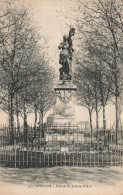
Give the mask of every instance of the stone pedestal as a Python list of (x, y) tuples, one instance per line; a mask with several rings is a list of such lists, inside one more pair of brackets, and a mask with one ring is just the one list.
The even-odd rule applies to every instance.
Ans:
[(57, 97), (56, 105), (55, 105), (53, 114), (50, 119), (50, 122), (54, 124), (55, 125), (64, 125), (65, 123), (67, 124), (71, 123), (70, 124), (74, 123), (75, 119), (75, 111), (73, 107), (73, 103), (72, 101), (75, 94), (76, 88), (75, 84), (74, 86), (72, 82), (72, 81), (65, 80), (61, 80), (55, 85), (54, 89), (56, 93)]

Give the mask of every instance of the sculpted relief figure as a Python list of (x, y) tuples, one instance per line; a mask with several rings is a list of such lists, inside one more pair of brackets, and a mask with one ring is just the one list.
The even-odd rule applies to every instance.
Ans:
[(71, 80), (71, 70), (72, 58), (72, 54), (74, 51), (72, 45), (72, 35), (73, 37), (75, 33), (75, 29), (73, 28), (71, 28), (69, 32), (69, 36), (64, 35), (63, 38), (63, 42), (57, 47), (60, 49), (62, 49), (60, 53), (59, 61), (59, 65), (60, 64), (63, 66), (59, 69), (60, 73), (60, 80)]

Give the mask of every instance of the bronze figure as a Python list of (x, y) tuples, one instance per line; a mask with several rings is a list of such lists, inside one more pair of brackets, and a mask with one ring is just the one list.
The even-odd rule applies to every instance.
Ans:
[(63, 37), (63, 41), (58, 47), (58, 48), (63, 50), (60, 52), (59, 63), (60, 64), (63, 66), (59, 69), (60, 73), (60, 80), (71, 80), (71, 73), (70, 75), (71, 71), (72, 57), (72, 52), (73, 54), (74, 50), (72, 46), (72, 35), (73, 37), (75, 33), (75, 29), (73, 28), (71, 28), (69, 32), (69, 36), (64, 35)]

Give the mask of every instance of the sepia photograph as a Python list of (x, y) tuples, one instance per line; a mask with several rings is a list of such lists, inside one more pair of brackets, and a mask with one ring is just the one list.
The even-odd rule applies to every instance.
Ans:
[(123, 0), (0, 0), (0, 195), (20, 195), (24, 194), (31, 195), (123, 195), (123, 44)]

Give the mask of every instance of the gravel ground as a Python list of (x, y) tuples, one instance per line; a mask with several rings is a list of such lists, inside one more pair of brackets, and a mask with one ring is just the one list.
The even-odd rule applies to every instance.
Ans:
[(12, 168), (0, 167), (0, 180), (2, 183), (27, 185), (39, 185), (48, 184), (55, 185), (53, 184), (70, 185), (75, 184), (80, 185), (99, 186), (114, 186), (123, 181), (123, 167), (72, 167), (62, 167), (42, 168), (32, 168), (24, 169)]

